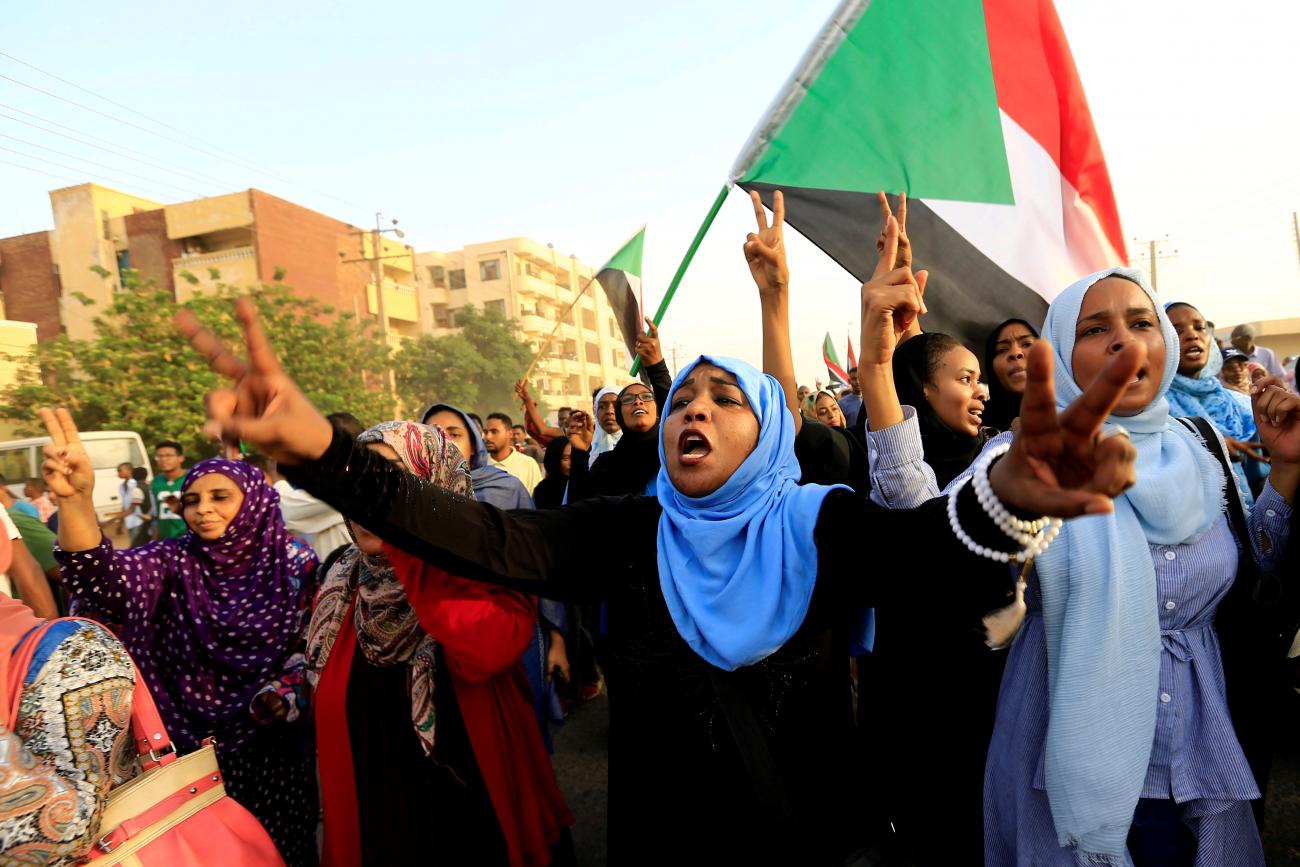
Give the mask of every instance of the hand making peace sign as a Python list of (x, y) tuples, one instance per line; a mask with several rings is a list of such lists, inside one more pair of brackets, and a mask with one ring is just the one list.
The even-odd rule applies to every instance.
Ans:
[(778, 190), (773, 192), (773, 218), (770, 228), (767, 222), (766, 213), (759, 193), (755, 191), (750, 192), (759, 232), (748, 234), (743, 248), (752, 276), (762, 295), (783, 295), (788, 288), (789, 275), (783, 238), (784, 202), (782, 191)]
[(236, 314), (241, 324), (248, 358), (247, 363), (236, 356), (188, 310), (178, 311), (175, 321), (178, 327), (218, 373), (230, 380), (230, 387), (210, 392), (207, 397), (208, 422), (204, 430), (227, 443), (243, 442), (283, 464), (292, 465), (318, 458), (327, 450), (333, 435), (332, 426), (283, 371), (259, 322), (253, 302), (246, 297), (236, 300)]
[[(913, 274), (910, 265), (895, 266), (901, 257), (900, 250), (904, 239), (899, 221), (892, 214), (885, 216), (884, 242), (877, 241), (878, 259), (872, 278), (861, 287), (861, 364), (889, 365), (901, 337), (916, 326), (917, 317), (926, 312), (924, 294), (929, 272), (923, 270)], [(884, 210), (889, 211), (883, 191), (880, 195)], [(907, 257), (910, 261), (910, 248)]]
[(68, 410), (60, 407), (55, 411), (44, 407), (38, 411), (52, 442), (44, 447), (43, 476), (51, 493), (61, 500), (74, 497), (88, 499), (92, 497), (95, 479), (93, 465), (81, 442), (78, 429)]
[[(896, 218), (898, 227), (898, 239), (895, 255), (891, 260), (891, 268), (912, 267), (912, 250), (906, 229), (907, 213), (907, 192), (900, 192), (898, 213)], [(890, 220), (893, 215), (886, 193), (882, 190), (878, 192), (878, 200), (881, 206), (882, 228), (876, 242), (878, 257), (883, 259), (888, 241), (887, 232)]]

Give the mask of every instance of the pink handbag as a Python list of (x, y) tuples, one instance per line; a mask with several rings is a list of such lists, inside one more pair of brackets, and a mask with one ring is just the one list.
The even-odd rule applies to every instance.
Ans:
[[(109, 792), (95, 843), (83, 863), (100, 867), (119, 865), (126, 867), (200, 867), (207, 864), (223, 867), (283, 867), (283, 861), (268, 833), (251, 813), (226, 794), (213, 742), (209, 737), (200, 749), (181, 758), (176, 754), (142, 674), (136, 668), (131, 720), (141, 767), (140, 775)], [(35, 651), (51, 620), (25, 639), (10, 665), (9, 695), (14, 697), (9, 716), (16, 717), (22, 681)]]

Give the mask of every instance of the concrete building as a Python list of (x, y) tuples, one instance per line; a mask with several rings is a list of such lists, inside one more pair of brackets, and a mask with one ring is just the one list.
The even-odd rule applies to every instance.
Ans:
[[(166, 205), (92, 184), (50, 191), (53, 230), (0, 240), (0, 293), (11, 317), (37, 323), (38, 339), (47, 340), (63, 331), (78, 339), (93, 336), (93, 315), (107, 304), (122, 281), (122, 271), (130, 267), (172, 293), (178, 302), (221, 283), (242, 287), (275, 281), (278, 275), (298, 293), (360, 316), (378, 316), (371, 235), (356, 227), (255, 189)], [(392, 341), (421, 332), (413, 249), (385, 237), (381, 246), (385, 313)], [(83, 295), (97, 303), (89, 308), (77, 298)]]
[[(1300, 356), (1300, 317), (1248, 322), (1257, 329), (1256, 344), (1272, 350), (1283, 364), (1288, 357)], [(1229, 343), (1233, 328), (1239, 323), (1234, 323), (1226, 326), (1216, 323), (1215, 334)]]
[(421, 314), (428, 315), (428, 331), (436, 336), (455, 332), (455, 310), (470, 303), (482, 310), (495, 310), (517, 324), (523, 337), (536, 349), (550, 338), (549, 349), (530, 376), (534, 397), (552, 410), (562, 406), (590, 408), (592, 391), (606, 385), (620, 387), (633, 381), (628, 374), (630, 364), (621, 334), (600, 285), (593, 281), (567, 315), (563, 314), (595, 272), (573, 256), (560, 256), (551, 246), (523, 237), (468, 245), (454, 252), (429, 251), (416, 254), (416, 273), (421, 297), (429, 299)]
[[(19, 360), (31, 352), (37, 341), (37, 327), (34, 323), (0, 319), (0, 391), (17, 383), (24, 364)], [(12, 437), (17, 429), (31, 426), (33, 421), (24, 419), (0, 419), (0, 439)]]

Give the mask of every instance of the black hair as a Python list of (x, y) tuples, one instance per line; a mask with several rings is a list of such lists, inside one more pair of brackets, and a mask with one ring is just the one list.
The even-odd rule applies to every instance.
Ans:
[(155, 454), (159, 449), (166, 448), (173, 448), (180, 456), (184, 455), (183, 447), (179, 442), (171, 440), (165, 440), (163, 441), (159, 441), (155, 446)]
[(132, 473), (132, 478), (139, 483), (142, 483), (146, 481), (148, 477), (148, 470), (144, 467), (134, 467)]
[(43, 478), (39, 477), (31, 477), (27, 479), (27, 483), (34, 485), (37, 489), (43, 493), (47, 491), (47, 484)]
[(509, 429), (514, 427), (513, 422), (510, 416), (504, 413), (498, 412), (492, 412), (487, 417), (488, 420), (500, 420)]
[(855, 366), (848, 368), (847, 372), (851, 375), (858, 371), (858, 366)]
[(469, 411), (466, 415), (476, 426), (481, 434), (484, 427), (483, 419), (477, 414)]
[(518, 430), (523, 431), (527, 433), (525, 426), (520, 424), (512, 424), (512, 430)]
[(331, 413), (326, 417), (334, 426), (338, 427), (354, 439), (364, 432), (366, 428), (364, 424), (354, 415), (348, 412), (342, 411), (340, 412)]
[(245, 462), (265, 473), (269, 473), (272, 465), (272, 460), (266, 455), (261, 453), (253, 452), (248, 454), (244, 458)]

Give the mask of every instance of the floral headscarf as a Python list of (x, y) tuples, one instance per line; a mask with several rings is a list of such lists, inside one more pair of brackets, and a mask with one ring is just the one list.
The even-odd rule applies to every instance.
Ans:
[[(324, 670), (349, 608), (353, 608), (358, 648), (373, 666), (407, 665), (410, 669), (412, 723), (426, 755), (432, 755), (435, 738), (436, 715), (433, 703), (435, 643), (422, 628), (385, 554), (364, 554), (354, 543), (331, 566), (318, 595), (308, 637), (307, 656), (310, 676), (315, 682)], [(392, 447), (408, 471), (456, 493), (471, 496), (470, 465), (439, 428), (406, 421), (389, 421), (370, 428), (357, 437), (358, 444), (383, 443)]]

